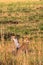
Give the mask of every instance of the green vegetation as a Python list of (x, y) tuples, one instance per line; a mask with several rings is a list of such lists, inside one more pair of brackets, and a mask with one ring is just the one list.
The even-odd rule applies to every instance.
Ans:
[[(33, 33), (37, 31), (38, 33), (39, 29), (40, 29), (40, 31), (42, 30), (43, 31), (43, 25), (40, 24), (43, 24), (42, 20), (43, 21), (43, 4), (42, 4), (42, 1), (36, 3), (36, 2), (26, 2), (26, 3), (17, 2), (17, 3), (10, 3), (10, 4), (5, 4), (5, 3), (2, 4), (0, 3), (0, 26), (2, 24), (2, 26), (4, 26), (5, 28), (4, 32), (9, 32), (11, 33), (14, 32), (15, 34), (18, 34), (19, 33), (20, 35), (29, 34)], [(15, 22), (18, 22), (18, 27)], [(4, 23), (6, 24), (6, 27), (3, 25)], [(11, 25), (8, 27), (8, 24)], [(15, 24), (12, 26), (13, 23)], [(9, 23), (12, 23), (12, 24), (9, 24)], [(19, 24), (21, 24), (21, 26)], [(0, 32), (1, 32), (1, 29)], [(41, 5), (39, 6), (39, 5)], [(24, 24), (22, 25), (22, 24)], [(26, 24), (28, 24), (26, 25)], [(8, 23), (8, 24), (7, 23)], [(7, 27), (7, 28), (6, 28)]]

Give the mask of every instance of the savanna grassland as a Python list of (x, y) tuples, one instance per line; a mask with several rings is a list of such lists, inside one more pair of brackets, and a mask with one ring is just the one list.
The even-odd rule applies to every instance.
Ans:
[[(19, 2), (14, 2), (6, 3), (0, 2), (0, 65), (43, 65), (43, 0), (39, 0), (41, 1), (27, 1), (21, 2), (17, 1)], [(25, 52), (21, 50), (23, 49), (20, 49), (18, 53), (17, 52), (15, 56), (14, 52), (11, 51), (16, 50), (15, 48), (15, 44), (14, 46), (12, 39), (11, 41), (11, 34), (14, 34), (20, 36), (18, 38), (20, 45), (24, 44), (25, 46), (24, 45), (24, 50), (28, 47), (26, 54), (25, 53)], [(28, 46), (26, 44), (26, 37), (29, 41)]]

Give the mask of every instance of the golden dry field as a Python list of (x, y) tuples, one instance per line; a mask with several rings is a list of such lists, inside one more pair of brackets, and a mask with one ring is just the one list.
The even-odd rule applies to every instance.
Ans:
[(7, 3), (12, 2), (23, 2), (34, 1), (41, 1), (39, 0), (0, 0), (0, 2), (7, 2), (5, 3), (9, 2)]
[[(33, 1), (35, 0), (30, 1), (32, 0), (8, 0), (10, 1), (6, 0), (0, 0), (0, 65), (43, 65), (43, 0), (38, 0), (36, 1), (37, 0)], [(17, 52), (16, 53), (16, 48), (13, 41), (11, 40), (11, 36), (13, 33), (16, 37), (17, 36), (20, 46), (21, 46)], [(27, 44), (27, 39), (29, 41)]]

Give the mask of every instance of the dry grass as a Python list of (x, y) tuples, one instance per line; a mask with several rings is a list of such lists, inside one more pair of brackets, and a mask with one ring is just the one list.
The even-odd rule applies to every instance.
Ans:
[[(31, 39), (28, 45), (28, 48), (28, 49), (26, 53), (27, 54), (25, 54), (24, 50), (23, 52), (21, 48), (18, 53), (17, 52), (15, 56), (14, 52), (15, 53), (14, 49), (15, 51), (15, 47), (13, 43), (14, 42), (8, 41), (10, 42), (4, 42), (7, 44), (0, 44), (0, 64), (2, 61), (2, 64), (0, 65), (3, 65), (4, 62), (4, 65), (10, 65), (8, 64), (13, 65), (13, 64), (15, 65), (19, 64), (17, 65), (43, 65), (43, 54), (42, 56), (43, 52), (43, 49), (42, 51), (43, 47), (42, 44), (43, 46), (42, 42), (43, 44), (43, 42), (39, 37), (36, 42), (33, 37), (33, 40), (32, 41)], [(23, 43), (22, 39), (20, 39), (19, 43), (20, 41), (20, 46), (21, 44), (22, 43)], [(25, 51), (25, 49), (27, 46), (26, 45), (24, 49)], [(24, 41), (25, 45), (26, 43), (25, 42), (27, 41)], [(39, 42), (39, 40), (40, 40), (40, 41)], [(22, 46), (22, 48), (23, 48), (23, 47)]]
[[(8, 3), (13, 2), (23, 2), (32, 1), (30, 0), (0, 0), (0, 2), (4, 2)], [(38, 0), (31, 0), (34, 1), (40, 1)]]
[[(13, 15), (11, 13), (10, 11), (8, 12), (9, 11), (5, 12), (6, 11), (7, 6), (5, 7), (5, 11), (4, 11), (3, 7), (2, 10), (0, 10), (1, 11), (3, 10), (3, 12), (5, 12), (5, 13), (0, 13), (0, 20), (1, 20), (1, 22), (3, 22), (3, 19), (1, 19), (1, 17), (4, 17), (5, 16), (5, 19), (4, 20), (6, 21), (7, 19), (6, 17), (8, 16), (8, 20), (10, 16), (11, 15), (15, 17), (16, 16), (16, 18), (14, 18), (14, 20), (17, 19), (17, 22), (19, 20), (19, 17), (21, 21), (24, 21), (21, 23), (19, 22), (19, 24), (16, 25), (15, 24), (2, 24), (2, 25), (0, 25), (0, 29), (1, 31), (0, 32), (1, 32), (3, 33), (6, 32), (6, 31), (9, 32), (9, 31), (12, 32), (12, 28), (15, 34), (18, 33), (20, 31), (20, 34), (21, 36), (24, 36), (24, 35), (26, 36), (24, 33), (24, 32), (30, 32), (27, 35), (29, 37), (29, 42), (28, 45), (26, 45), (26, 38), (25, 39), (22, 39), (22, 37), (19, 38), (19, 42), (21, 46), (22, 44), (24, 44), (22, 48), (20, 48), (20, 50), (16, 53), (16, 49), (14, 43), (12, 41), (4, 41), (4, 40), (0, 41), (0, 65), (43, 65), (43, 18), (42, 17), (43, 17), (43, 12), (42, 11), (43, 10), (43, 5), (40, 5), (40, 2), (39, 5), (37, 5), (38, 3), (36, 4), (35, 3), (31, 5), (31, 4), (28, 6), (27, 2), (26, 4), (24, 3), (26, 5), (23, 7), (22, 3), (20, 7), (19, 4), (18, 5), (19, 8), (17, 8), (17, 10), (14, 11)], [(17, 1), (24, 2), (25, 1), (26, 2), (26, 0), (0, 0), (1, 3), (3, 1), (3, 2), (12, 2), (13, 1), (13, 2), (17, 2)], [(29, 18), (28, 16), (30, 16), (30, 21), (27, 18)], [(37, 18), (37, 16), (40, 17), (40, 21), (39, 18)], [(2, 29), (3, 27), (7, 29)], [(27, 8), (30, 6), (30, 9)], [(26, 53), (23, 51), (26, 50)], [(9, 13), (10, 12), (10, 15), (8, 16)], [(36, 16), (34, 20), (34, 16)], [(35, 2), (36, 0), (34, 0)], [(37, 31), (37, 29), (39, 30)], [(34, 14), (34, 16), (33, 15)], [(20, 15), (18, 16), (18, 15)], [(25, 16), (27, 16), (25, 17)], [(26, 18), (26, 17), (28, 17)], [(33, 20), (31, 21), (31, 20)], [(27, 21), (29, 21), (27, 22)], [(15, 31), (15, 30), (17, 30)], [(32, 0), (33, 1), (33, 0)], [(37, 1), (38, 1), (38, 0)], [(14, 4), (14, 3), (13, 3)], [(43, 4), (43, 3), (42, 3)], [(11, 4), (12, 5), (12, 4)], [(35, 5), (35, 6), (34, 6)], [(15, 6), (14, 6), (15, 7)], [(26, 6), (27, 6), (27, 7)], [(10, 8), (10, 7), (9, 7)], [(20, 8), (21, 7), (21, 8)], [(23, 7), (23, 8), (22, 8)], [(32, 8), (33, 7), (33, 8)], [(31, 8), (32, 8), (32, 9)], [(38, 14), (37, 14), (38, 13)], [(35, 15), (36, 14), (36, 15)], [(30, 16), (31, 15), (31, 16)], [(17, 17), (18, 17), (18, 18)], [(20, 17), (21, 17), (21, 18)], [(24, 18), (23, 17), (24, 17)], [(38, 20), (38, 21), (37, 20)], [(26, 21), (26, 22), (25, 21)], [(36, 30), (35, 30), (36, 29)], [(3, 38), (3, 37), (2, 37)]]

